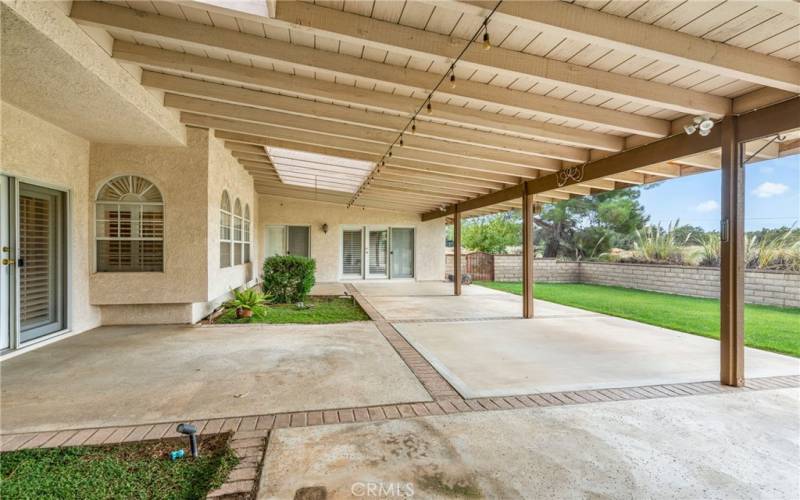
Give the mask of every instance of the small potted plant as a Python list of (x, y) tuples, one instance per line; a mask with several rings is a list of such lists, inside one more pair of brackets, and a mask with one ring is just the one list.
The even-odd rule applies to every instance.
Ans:
[(235, 309), (237, 318), (252, 318), (255, 313), (263, 314), (267, 311), (264, 305), (268, 298), (265, 294), (253, 289), (248, 289), (241, 291), (237, 290), (233, 290), (234, 298), (225, 305), (229, 308)]

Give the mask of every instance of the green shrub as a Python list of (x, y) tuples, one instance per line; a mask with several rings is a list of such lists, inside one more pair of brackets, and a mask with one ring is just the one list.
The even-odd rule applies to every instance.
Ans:
[(316, 265), (314, 259), (298, 256), (289, 255), (285, 256), (273, 256), (266, 259), (263, 266), (263, 291), (272, 296), (275, 302), (282, 303), (290, 303), (302, 301), (307, 295), (315, 282), (314, 274)]
[(270, 299), (269, 295), (263, 293), (253, 289), (240, 290), (233, 290), (234, 298), (225, 304), (225, 306), (231, 309), (240, 309), (251, 310), (255, 314), (264, 314), (266, 311), (265, 302)]

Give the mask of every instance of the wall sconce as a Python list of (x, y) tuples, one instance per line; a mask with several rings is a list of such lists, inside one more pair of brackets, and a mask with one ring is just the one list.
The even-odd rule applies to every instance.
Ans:
[(323, 232), (323, 233), (327, 234), (328, 230), (328, 225), (327, 223), (323, 223), (323, 226), (322, 224), (321, 228)]

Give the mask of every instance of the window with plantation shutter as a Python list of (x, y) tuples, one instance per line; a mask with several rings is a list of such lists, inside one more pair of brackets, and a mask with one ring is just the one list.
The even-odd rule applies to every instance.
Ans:
[(108, 182), (101, 188), (96, 201), (96, 267), (98, 272), (163, 272), (164, 206), (161, 193), (155, 185), (142, 177), (128, 175), (114, 178)]
[(230, 198), (227, 192), (223, 190), (220, 208), (220, 268), (229, 267), (232, 265), (232, 218)]
[(250, 252), (250, 228), (251, 221), (250, 218), (250, 211), (249, 207), (246, 203), (244, 213), (243, 240), (243, 262), (248, 263), (251, 261)]
[(361, 275), (362, 271), (362, 229), (356, 230), (344, 230), (342, 236), (343, 251), (342, 255), (343, 259), (343, 268), (342, 273), (345, 275)]
[(239, 265), (242, 263), (243, 253), (243, 227), (242, 208), (239, 199), (237, 198), (234, 205), (233, 222), (234, 222), (233, 229), (234, 227), (233, 233), (234, 251), (233, 253), (234, 265)]

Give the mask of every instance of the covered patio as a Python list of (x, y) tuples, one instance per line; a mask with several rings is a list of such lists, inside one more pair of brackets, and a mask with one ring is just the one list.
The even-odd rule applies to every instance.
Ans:
[[(451, 285), (444, 283), (421, 283), (389, 288), (382, 284), (362, 284), (356, 285), (369, 303), (388, 321), (466, 398), (493, 397), (517, 394), (691, 382), (714, 380), (719, 369), (719, 341), (544, 301), (535, 301), (536, 315), (531, 320), (520, 317), (522, 297), (476, 285), (463, 286), (461, 296), (452, 296)], [(748, 377), (800, 375), (800, 359), (746, 347)]]

